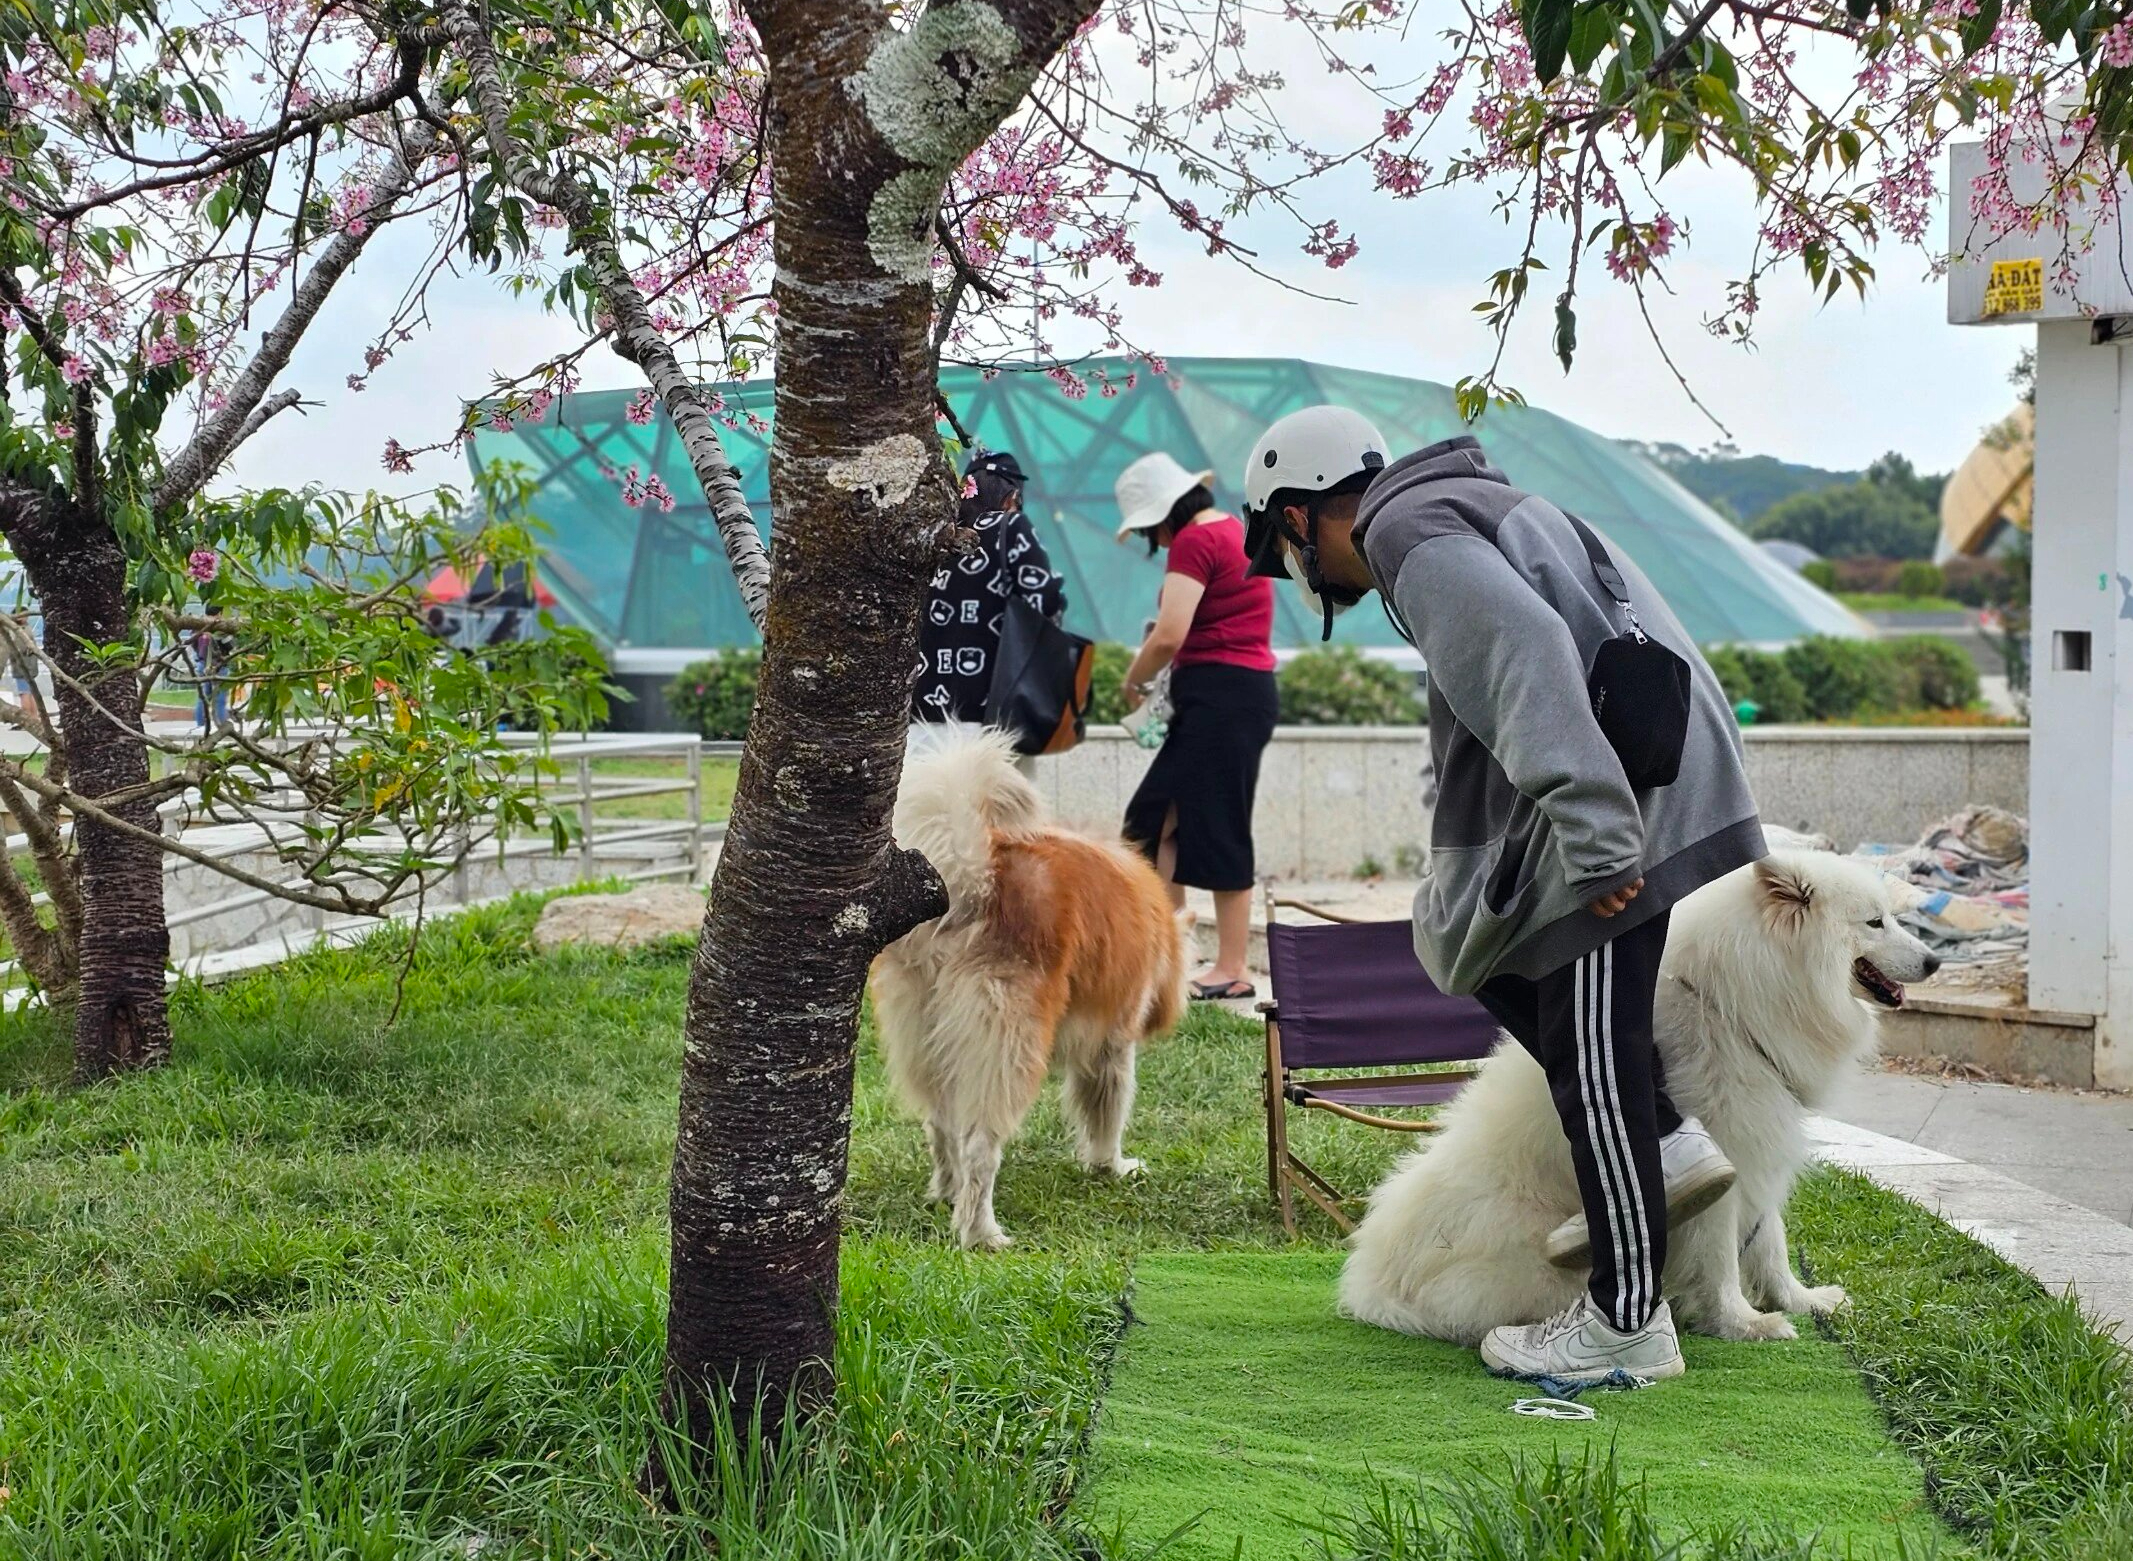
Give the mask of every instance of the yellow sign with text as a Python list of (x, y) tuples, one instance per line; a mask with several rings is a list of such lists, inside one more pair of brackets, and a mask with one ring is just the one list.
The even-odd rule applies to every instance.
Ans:
[(1983, 299), (1982, 312), (1985, 316), (2042, 311), (2044, 305), (2043, 262), (2039, 258), (1997, 261), (1992, 265)]

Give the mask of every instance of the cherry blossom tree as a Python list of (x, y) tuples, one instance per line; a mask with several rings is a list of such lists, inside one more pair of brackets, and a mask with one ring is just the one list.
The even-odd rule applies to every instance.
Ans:
[[(74, 1005), (77, 1079), (87, 1081), (166, 1058), (164, 856), (188, 856), (264, 892), (323, 909), (374, 913), (448, 864), (483, 828), (526, 824), (538, 756), (512, 753), (494, 737), (496, 712), (582, 722), (600, 708), (600, 677), (582, 642), (568, 637), (476, 664), (441, 657), (419, 623), (421, 579), (450, 559), (528, 550), (517, 517), (467, 536), (435, 507), (280, 491), (209, 495), (232, 453), (270, 419), (300, 407), (300, 392), (280, 384), (294, 351), (381, 229), (411, 217), (464, 211), (462, 171), (424, 83), (438, 46), (418, 16), (392, 19), (358, 5), (285, 1), (197, 8), (33, 0), (0, 24), (0, 324), (0, 535), (26, 575), (44, 624), (41, 646), (9, 619), (10, 651), (49, 670), (55, 701), (0, 709), (42, 752), (0, 762), (0, 799), (21, 827), (50, 911), (0, 852), (0, 911), (20, 963), (49, 996)], [(181, 743), (147, 736), (143, 705), (158, 682), (197, 682), (196, 639), (253, 695), (246, 720)], [(257, 824), (282, 870), (265, 876), (167, 834), (158, 807), (177, 802), (195, 818)], [(400, 315), (364, 321), (367, 367), (383, 360), (419, 310), (419, 275)]]

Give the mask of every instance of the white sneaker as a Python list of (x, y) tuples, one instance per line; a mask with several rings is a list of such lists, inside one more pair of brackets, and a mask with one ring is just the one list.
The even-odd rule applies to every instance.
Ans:
[(1669, 1306), (1662, 1301), (1642, 1330), (1626, 1333), (1614, 1329), (1586, 1294), (1559, 1315), (1538, 1323), (1498, 1327), (1486, 1335), (1479, 1350), (1484, 1362), (1495, 1374), (1523, 1378), (1553, 1378), (1570, 1385), (1602, 1383), (1618, 1371), (1651, 1381), (1679, 1376), (1686, 1370)]
[[(1668, 1230), (1677, 1229), (1721, 1199), (1734, 1185), (1738, 1173), (1696, 1118), (1684, 1118), (1677, 1129), (1660, 1140), (1661, 1165), (1666, 1195)], [(1592, 1265), (1591, 1235), (1583, 1212), (1561, 1223), (1547, 1238), (1546, 1255), (1552, 1265), (1573, 1270)]]

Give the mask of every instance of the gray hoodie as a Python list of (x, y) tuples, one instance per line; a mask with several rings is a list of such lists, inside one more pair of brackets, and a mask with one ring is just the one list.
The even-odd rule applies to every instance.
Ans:
[[(1467, 994), (1498, 973), (1534, 978), (1557, 970), (1766, 850), (1746, 778), (1737, 723), (1713, 674), (1681, 626), (1634, 563), (1608, 543), (1645, 633), (1687, 660), (1692, 670), (1692, 709), (1680, 774), (1672, 786), (1635, 793), (1591, 712), (1586, 679), (1599, 646), (1628, 629), (1621, 610), (1600, 584), (1575, 531), (1554, 504), (1512, 487), (1469, 436), (1430, 446), (1391, 465), (1369, 486), (1355, 535), (1380, 593), (1427, 663), (1432, 751), (1438, 787), (1429, 863), (1414, 910), (1417, 955), (1440, 989)], [(1586, 907), (1641, 877), (1644, 890), (1625, 912), (1603, 919)]]

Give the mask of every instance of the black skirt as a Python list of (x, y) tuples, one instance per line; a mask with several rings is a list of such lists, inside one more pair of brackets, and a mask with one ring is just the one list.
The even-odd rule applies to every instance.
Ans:
[(1256, 882), (1251, 823), (1261, 756), (1274, 731), (1279, 707), (1275, 674), (1222, 664), (1201, 664), (1175, 670), (1171, 680), (1172, 717), (1166, 739), (1126, 811), (1123, 833), (1153, 862), (1171, 806), (1177, 810), (1175, 882), (1212, 891), (1246, 890)]

